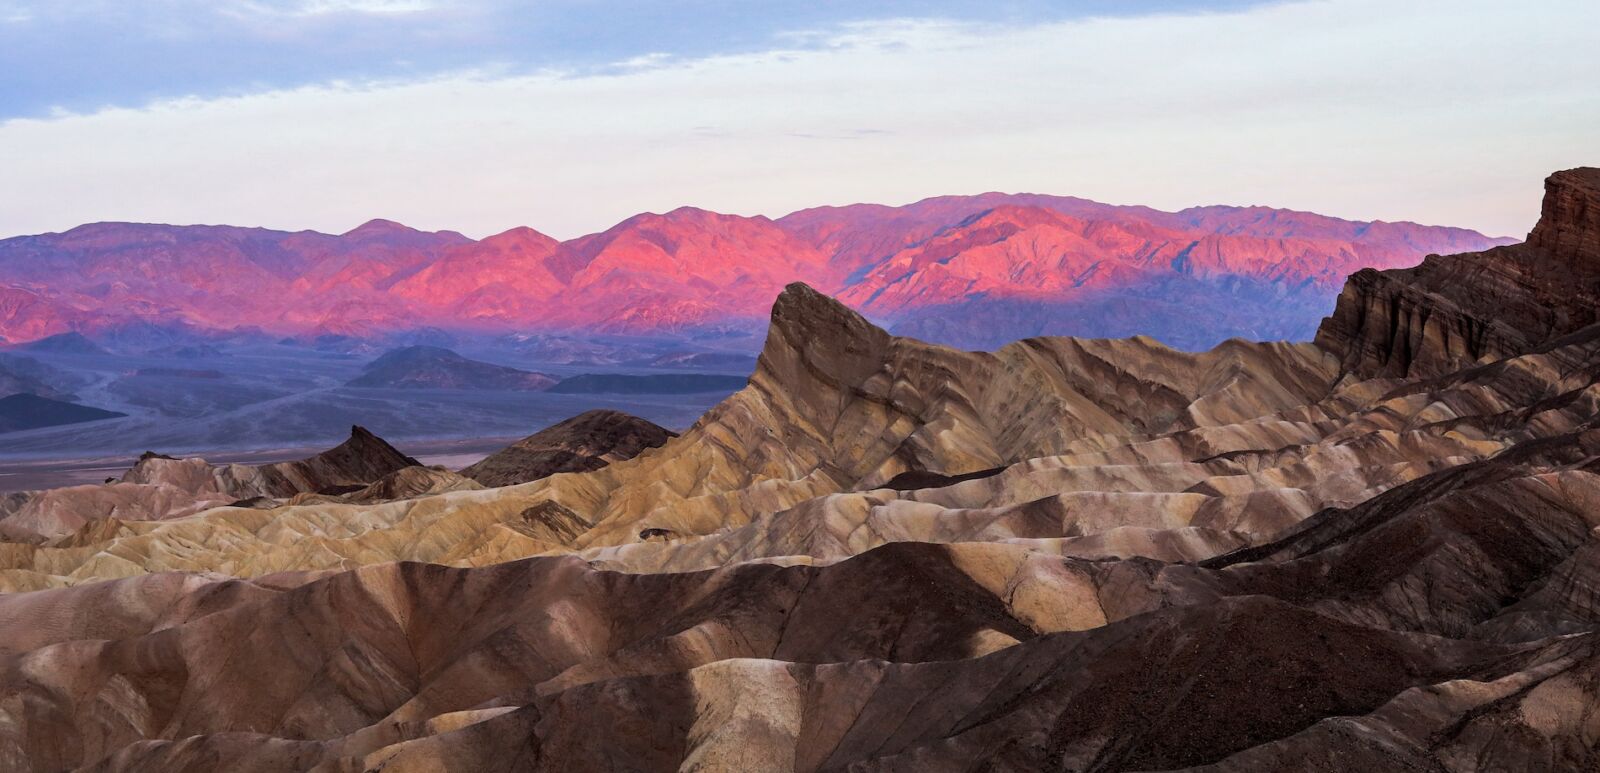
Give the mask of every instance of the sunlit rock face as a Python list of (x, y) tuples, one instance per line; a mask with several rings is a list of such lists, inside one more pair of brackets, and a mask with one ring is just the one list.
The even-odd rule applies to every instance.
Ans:
[(1229, 337), (1306, 340), (1346, 275), (1360, 268), (1410, 266), (1427, 254), (1477, 250), (1503, 242), (1463, 229), (1349, 221), (1266, 207), (1203, 207), (1172, 213), (1050, 196), (987, 194), (933, 199), (897, 208), (864, 205), (806, 210), (777, 220), (719, 214), (689, 207), (632, 217), (603, 232), (562, 242), (524, 226), (476, 241), (450, 231), (428, 233), (379, 219), (341, 235), (231, 227), (96, 223), (59, 233), (0, 240), (0, 337), (16, 343), (74, 331), (146, 349), (168, 339), (256, 333), (309, 341), (321, 336), (374, 337), (422, 328), (682, 335), (724, 330), (758, 333), (771, 300), (790, 282), (805, 281), (903, 334), (969, 348), (995, 348), (1011, 340), (1045, 334), (1116, 338), (1143, 332), (1185, 349), (1204, 349)]

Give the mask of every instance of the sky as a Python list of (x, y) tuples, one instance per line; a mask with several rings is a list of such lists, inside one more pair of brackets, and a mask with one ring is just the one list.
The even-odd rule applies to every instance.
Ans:
[(862, 202), (900, 204), (935, 195), (1000, 191), (1062, 194), (1171, 209), (1204, 204), (1264, 204), (1358, 219), (1413, 220), (1521, 237), (1536, 220), (1542, 177), (1555, 169), (1600, 163), (1599, 4), (1589, 0), (1417, 0), (988, 2), (631, 0), (0, 0), (0, 236), (53, 231), (101, 220), (252, 225), (341, 232), (376, 216), (480, 237), (525, 224), (563, 239), (603, 229), (635, 213), (692, 205), (725, 212), (776, 216), (808, 206)]

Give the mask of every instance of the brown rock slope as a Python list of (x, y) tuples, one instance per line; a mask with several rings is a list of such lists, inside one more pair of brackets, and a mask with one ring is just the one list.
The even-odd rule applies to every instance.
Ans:
[(564, 472), (585, 472), (597, 469), (615, 461), (632, 458), (647, 449), (662, 445), (676, 434), (649, 421), (617, 411), (600, 409), (589, 411), (546, 428), (505, 448), (462, 470), (461, 474), (486, 486), (495, 487), (524, 483)]
[[(371, 505), (313, 497), (270, 509), (220, 508), (160, 523), (101, 521), (51, 545), (0, 544), (7, 587), (72, 586), (0, 595), (0, 770), (532, 770), (1562, 770), (1600, 767), (1600, 530), (1600, 326), (1575, 323), (1581, 305), (1537, 272), (1586, 259), (1596, 228), (1578, 170), (1553, 176), (1544, 219), (1527, 247), (1429, 262), (1439, 268), (1355, 278), (1316, 346), (1235, 343), (1188, 355), (1141, 340), (1030, 339), (989, 354), (952, 351), (890, 336), (805, 287), (789, 287), (774, 307), (772, 333), (750, 385), (660, 448), (597, 470), (496, 489), (425, 493), (455, 480), (418, 473), (392, 476), (383, 491), (423, 494)], [(1415, 319), (1517, 327), (1475, 351), (1438, 336), (1384, 338), (1379, 323), (1351, 326), (1372, 280), (1416, 306)], [(1507, 317), (1440, 283), (1437, 270), (1502, 294)], [(1554, 309), (1544, 325), (1519, 313)]]
[[(471, 571), (396, 564), (341, 574), (268, 596), (257, 586), (231, 581), (192, 595), (219, 599), (204, 611), (171, 602), (142, 619), (117, 622), (124, 644), (74, 648), (35, 639), (29, 674), (73, 673), (66, 685), (41, 676), (11, 677), (22, 703), (55, 709), (20, 718), (20, 727), (46, 727), (13, 760), (72, 764), (80, 747), (91, 756), (139, 733), (107, 722), (71, 723), (66, 716), (105, 714), (163, 724), (161, 743), (120, 746), (104, 769), (203, 769), (207, 766), (342, 770), (470, 770), (704, 769), (928, 770), (988, 765), (1020, 770), (1163, 770), (1203, 764), (1225, 769), (1572, 769), (1595, 762), (1583, 718), (1597, 708), (1592, 563), (1597, 440), (1589, 432), (1519, 448), (1496, 460), (1440, 472), (1348, 511), (1329, 511), (1280, 544), (1203, 566), (1051, 559), (1015, 546), (896, 544), (823, 568), (745, 565), (690, 575), (613, 575), (568, 559), (539, 559)], [(19, 596), (40, 616), (104, 585)], [(262, 663), (224, 679), (206, 676), (213, 662)], [(161, 696), (143, 685), (196, 684)], [(165, 575), (123, 582), (167, 583)]]

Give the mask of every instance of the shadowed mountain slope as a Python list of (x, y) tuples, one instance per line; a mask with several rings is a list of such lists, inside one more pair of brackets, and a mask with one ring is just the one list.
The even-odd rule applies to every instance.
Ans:
[(662, 445), (676, 434), (649, 421), (613, 410), (593, 410), (546, 428), (505, 448), (462, 470), (462, 474), (486, 486), (505, 486), (528, 482), (564, 472), (584, 472), (600, 468), (612, 462), (631, 458), (648, 449)]
[(98, 344), (80, 333), (74, 332), (67, 332), (35, 340), (17, 347), (24, 351), (45, 353), (87, 355), (104, 355), (108, 352)]
[(361, 375), (349, 382), (346, 386), (374, 388), (496, 389), (513, 390), (544, 390), (556, 384), (557, 380), (547, 375), (470, 359), (448, 349), (432, 346), (416, 345), (389, 351), (368, 364)]

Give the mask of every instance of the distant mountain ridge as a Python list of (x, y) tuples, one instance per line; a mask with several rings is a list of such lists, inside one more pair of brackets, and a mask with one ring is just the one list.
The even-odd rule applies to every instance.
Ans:
[(32, 341), (17, 348), (31, 352), (63, 354), (102, 355), (107, 354), (106, 350), (79, 332), (65, 332)]
[(166, 328), (194, 338), (240, 330), (290, 336), (372, 336), (425, 327), (467, 331), (568, 331), (673, 335), (716, 329), (758, 330), (768, 302), (789, 282), (802, 281), (841, 298), (894, 331), (975, 347), (1038, 334), (1113, 335), (1144, 331), (1181, 347), (1199, 348), (1226, 337), (1309, 338), (1346, 276), (1360, 268), (1411, 267), (1428, 254), (1476, 251), (1510, 242), (1463, 229), (1400, 223), (1349, 221), (1305, 212), (1261, 207), (1200, 207), (1171, 212), (1057, 196), (992, 193), (934, 198), (899, 207), (866, 204), (802, 210), (778, 219), (727, 215), (689, 207), (636, 215), (603, 232), (562, 242), (524, 226), (477, 241), (451, 231), (426, 232), (378, 219), (339, 235), (237, 227), (94, 223), (60, 233), (0, 239), (0, 337), (20, 343), (68, 332), (136, 331), (149, 338)]

